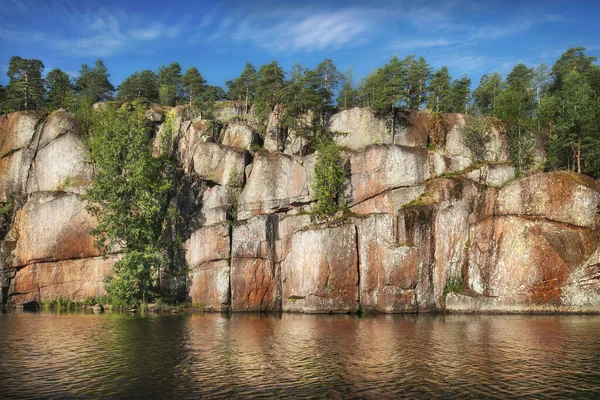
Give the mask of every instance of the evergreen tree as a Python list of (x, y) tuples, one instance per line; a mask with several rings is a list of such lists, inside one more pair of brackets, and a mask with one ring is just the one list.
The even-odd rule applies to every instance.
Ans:
[(276, 105), (281, 103), (284, 93), (284, 88), (285, 84), (284, 79), (285, 76), (283, 71), (277, 62), (273, 61), (274, 62), (261, 66), (258, 73), (258, 79), (256, 88), (255, 105), (256, 113), (261, 123), (265, 124), (272, 110), (273, 111)]
[(57, 68), (55, 68), (48, 73), (46, 77), (46, 88), (48, 95), (48, 108), (51, 110), (55, 110), (60, 108), (69, 109), (73, 109), (75, 98), (74, 100), (73, 86), (68, 75), (63, 71)]
[(249, 108), (248, 104), (254, 99), (258, 77), (258, 73), (252, 63), (248, 62), (241, 74), (237, 79), (226, 81), (227, 91), (227, 98), (231, 100), (245, 100), (245, 113), (247, 113)]
[(443, 66), (434, 73), (430, 81), (429, 88), (428, 87), (429, 95), (427, 101), (427, 108), (435, 112), (448, 112), (450, 108), (450, 103), (449, 99), (451, 91), (451, 79), (447, 66)]
[(140, 72), (136, 72), (124, 80), (118, 88), (117, 100), (129, 102), (138, 99), (144, 99), (150, 102), (159, 102), (158, 77), (153, 71), (147, 70), (143, 70)]
[(494, 72), (492, 75), (484, 74), (481, 79), (479, 85), (473, 93), (473, 99), (475, 111), (478, 115), (495, 116), (496, 112), (497, 99), (505, 86), (501, 76), (498, 72)]
[(6, 92), (4, 87), (0, 84), (0, 114), (7, 112), (6, 101)]
[(407, 67), (406, 88), (406, 105), (407, 109), (416, 110), (420, 110), (425, 97), (427, 82), (431, 73), (431, 68), (427, 63), (423, 57), (419, 57), (419, 59), (415, 61), (414, 55), (410, 55), (403, 61)]
[(449, 104), (448, 111), (456, 113), (463, 113), (467, 114), (469, 105), (470, 97), (470, 91), (471, 79), (465, 75), (460, 79), (455, 80), (452, 82), (450, 92), (448, 98)]
[(338, 89), (340, 80), (342, 79), (342, 75), (337, 69), (334, 63), (331, 59), (325, 59), (316, 67), (315, 72), (319, 77), (321, 81), (321, 86), (323, 90), (323, 94), (326, 95), (324, 102), (330, 105), (333, 99), (334, 92)]
[(204, 90), (206, 86), (206, 82), (196, 67), (189, 67), (184, 74), (181, 79), (182, 89), (186, 95), (186, 96), (191, 106), (193, 101), (200, 101)]
[(164, 65), (158, 68), (159, 88), (159, 94), (160, 104), (166, 106), (176, 106), (179, 102), (181, 87), (181, 66), (176, 62), (175, 62), (167, 66)]
[(19, 110), (42, 109), (44, 105), (44, 84), (42, 76), (42, 72), (44, 68), (44, 64), (39, 59), (24, 59), (14, 55), (10, 60), (7, 75), (10, 79), (9, 83), (6, 89), (6, 100), (10, 109), (15, 110)]
[(594, 74), (594, 62), (597, 61), (597, 57), (590, 57), (585, 55), (585, 47), (576, 47), (574, 48), (569, 48), (566, 52), (562, 54), (559, 60), (553, 65), (552, 70), (553, 83), (550, 87), (549, 92), (552, 94), (559, 92), (562, 88), (564, 80), (571, 71), (575, 71), (587, 78)]
[(356, 107), (359, 101), (358, 92), (354, 85), (354, 81), (353, 77), (354, 71), (352, 68), (348, 68), (344, 73), (341, 79), (341, 88), (338, 93), (337, 102), (338, 107), (349, 108)]
[(96, 60), (94, 68), (90, 68), (87, 64), (83, 64), (80, 71), (80, 75), (75, 82), (76, 90), (80, 95), (89, 99), (94, 103), (96, 102), (110, 100), (115, 90), (114, 86), (110, 83), (109, 79), (110, 75), (107, 73), (107, 69), (102, 60)]

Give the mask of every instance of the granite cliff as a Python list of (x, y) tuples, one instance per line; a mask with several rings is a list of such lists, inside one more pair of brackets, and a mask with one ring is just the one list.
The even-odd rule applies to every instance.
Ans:
[[(600, 185), (591, 178), (570, 172), (535, 172), (517, 180), (508, 156), (506, 136), (501, 126), (492, 126), (485, 163), (474, 164), (469, 150), (463, 143), (464, 116), (455, 113), (435, 116), (422, 112), (400, 112), (393, 140), (389, 125), (366, 108), (347, 109), (331, 116), (330, 127), (343, 150), (347, 180), (345, 199), (348, 210), (322, 222), (310, 212), (316, 201), (312, 185), (316, 155), (308, 153), (301, 136), (279, 129), (277, 108), (271, 116), (265, 133), (261, 135), (253, 118), (238, 103), (222, 103), (217, 124), (195, 119), (185, 107), (175, 108), (175, 133), (167, 149), (161, 145), (165, 110), (157, 107), (147, 113), (156, 126), (156, 152), (169, 151), (181, 162), (187, 183), (177, 198), (186, 211), (186, 239), (183, 248), (190, 273), (184, 287), (191, 301), (212, 310), (343, 313), (361, 310), (388, 313), (439, 311), (532, 312), (600, 312)], [(0, 117), (0, 200), (3, 204), (0, 237), (0, 283), (3, 303), (19, 304), (62, 297), (79, 300), (104, 294), (103, 280), (120, 255), (102, 256), (94, 247), (90, 231), (97, 223), (86, 211), (81, 195), (95, 175), (83, 133), (70, 113), (59, 111), (47, 116), (34, 112), (19, 112)], [(543, 145), (536, 149), (537, 162), (544, 162)]]

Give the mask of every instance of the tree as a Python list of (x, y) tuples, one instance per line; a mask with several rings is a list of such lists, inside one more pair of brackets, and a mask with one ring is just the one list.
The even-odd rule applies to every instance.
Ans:
[(87, 97), (94, 103), (96, 102), (110, 100), (115, 90), (114, 86), (110, 83), (109, 79), (110, 75), (107, 73), (107, 69), (102, 60), (98, 59), (95, 63), (95, 68), (90, 68), (87, 64), (83, 64), (80, 72), (80, 76), (77, 78), (75, 83), (76, 89), (80, 96)]
[(461, 79), (454, 80), (451, 85), (450, 92), (448, 96), (448, 103), (449, 101), (448, 110), (450, 112), (459, 113), (463, 113), (467, 114), (470, 100), (470, 90), (471, 80), (468, 76), (464, 75)]
[(417, 60), (414, 59), (415, 55), (410, 55), (403, 61), (407, 67), (406, 88), (406, 108), (414, 110), (420, 110), (425, 97), (426, 88), (426, 84), (431, 73), (431, 68), (427, 63), (423, 57), (421, 57)]
[(75, 101), (73, 91), (73, 86), (68, 75), (63, 71), (57, 68), (55, 68), (48, 73), (46, 77), (46, 88), (48, 95), (48, 108), (51, 110), (55, 110), (60, 108), (71, 109), (73, 106)]
[(181, 79), (182, 88), (186, 95), (189, 100), (189, 103), (191, 106), (193, 101), (199, 101), (201, 97), (202, 93), (206, 86), (206, 82), (196, 67), (189, 67), (184, 74)]
[(352, 68), (348, 68), (344, 73), (340, 81), (341, 85), (341, 89), (339, 90), (337, 100), (336, 100), (338, 107), (351, 108), (357, 106), (359, 101), (358, 94), (358, 90), (354, 86), (354, 81), (353, 77), (354, 71)]
[(167, 66), (164, 65), (158, 68), (159, 88), (159, 92), (160, 104), (166, 106), (175, 106), (178, 104), (181, 87), (181, 66), (176, 62), (175, 62)]
[(4, 87), (0, 84), (0, 114), (2, 114), (6, 112), (6, 92)]
[(124, 80), (118, 88), (117, 100), (129, 102), (138, 99), (144, 99), (150, 102), (159, 102), (158, 76), (153, 71), (147, 70), (143, 70), (140, 72), (136, 72)]
[[(571, 167), (581, 174), (582, 170), (582, 162), (588, 160), (588, 156), (584, 150), (590, 150), (583, 145), (590, 142), (590, 137), (596, 136), (599, 127), (595, 118), (599, 106), (594, 100), (594, 92), (583, 75), (574, 69), (562, 79), (560, 95), (561, 101), (561, 108), (556, 117), (556, 133), (552, 138), (554, 151), (570, 150), (574, 162), (564, 165), (560, 157), (554, 157), (559, 163), (556, 167)], [(595, 164), (593, 158), (588, 161)]]
[(320, 215), (331, 215), (340, 209), (343, 195), (345, 179), (345, 174), (340, 150), (335, 141), (331, 140), (331, 135), (324, 135), (317, 147), (314, 182), (313, 187), (317, 201), (315, 212)]
[(39, 59), (24, 59), (14, 55), (10, 60), (7, 75), (10, 79), (9, 83), (6, 89), (6, 101), (11, 109), (16, 110), (42, 109), (44, 105), (44, 86), (42, 76), (42, 72), (44, 68), (44, 64)]
[(258, 79), (256, 88), (255, 105), (256, 113), (261, 123), (265, 124), (272, 110), (273, 111), (276, 105), (281, 103), (284, 93), (284, 78), (285, 76), (283, 71), (277, 62), (273, 61), (271, 63), (261, 66), (258, 73)]
[(552, 94), (562, 90), (563, 84), (566, 77), (571, 71), (576, 71), (581, 74), (587, 79), (593, 73), (594, 67), (593, 63), (597, 61), (597, 57), (591, 56), (592, 57), (585, 56), (585, 47), (577, 47), (573, 48), (569, 48), (566, 52), (561, 55), (560, 59), (556, 61), (552, 68), (552, 72), (553, 82), (548, 91)]
[(95, 117), (90, 129), (90, 143), (92, 158), (97, 169), (93, 185), (85, 194), (89, 211), (100, 222), (93, 232), (96, 237), (96, 245), (106, 253), (118, 248), (123, 255), (122, 259), (114, 266), (112, 278), (108, 281), (107, 291), (119, 305), (132, 305), (156, 293), (161, 266), (165, 265), (167, 244), (162, 240), (163, 232), (176, 216), (169, 203), (174, 187), (169, 160), (165, 157), (152, 158), (152, 143), (151, 127), (145, 116), (145, 108), (135, 101), (132, 112), (127, 108), (114, 109), (110, 107), (103, 107)]
[(338, 88), (340, 80), (342, 79), (342, 75), (337, 69), (334, 63), (331, 59), (325, 59), (316, 67), (315, 72), (319, 77), (321, 81), (321, 86), (323, 89), (323, 93), (326, 97), (323, 102), (331, 105), (334, 93)]
[(492, 75), (484, 74), (481, 79), (479, 85), (473, 93), (473, 99), (475, 111), (478, 115), (495, 116), (496, 112), (496, 105), (498, 97), (504, 89), (505, 85), (500, 74), (495, 71)]
[(450, 85), (451, 79), (447, 66), (443, 66), (434, 73), (430, 81), (429, 88), (429, 95), (427, 101), (427, 109), (437, 112), (446, 112), (450, 109), (449, 100), (451, 86)]
[(237, 79), (226, 81), (227, 91), (227, 98), (231, 100), (240, 100), (245, 99), (245, 113), (248, 113), (248, 103), (253, 100), (255, 94), (258, 77), (258, 73), (252, 63), (248, 62), (241, 74)]

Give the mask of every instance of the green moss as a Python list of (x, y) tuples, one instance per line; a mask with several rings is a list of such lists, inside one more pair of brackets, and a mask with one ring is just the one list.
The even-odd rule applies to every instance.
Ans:
[(444, 298), (448, 293), (462, 293), (466, 288), (466, 284), (464, 279), (464, 275), (461, 273), (455, 276), (448, 278), (445, 286), (443, 290), (443, 294)]

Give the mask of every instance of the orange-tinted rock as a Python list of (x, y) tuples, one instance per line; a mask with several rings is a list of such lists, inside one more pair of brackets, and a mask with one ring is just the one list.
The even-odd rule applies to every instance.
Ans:
[(276, 243), (278, 218), (276, 216), (262, 215), (237, 224), (233, 229), (232, 236), (231, 265), (231, 303), (232, 311), (275, 311), (280, 310), (281, 301), (279, 284), (280, 274), (279, 265), (276, 261)]
[(352, 198), (352, 204), (356, 204), (391, 189), (422, 184), (429, 176), (428, 154), (426, 149), (392, 145), (371, 145), (352, 155), (350, 159)]
[(49, 115), (44, 122), (39, 141), (39, 149), (43, 148), (51, 142), (61, 136), (67, 134), (71, 134), (76, 136), (80, 136), (82, 132), (80, 126), (76, 121), (74, 116), (67, 111), (59, 110)]
[(223, 139), (223, 145), (250, 150), (258, 141), (258, 136), (254, 130), (245, 122), (232, 122), (226, 128)]
[(350, 208), (353, 213), (360, 214), (365, 214), (379, 213), (396, 214), (400, 207), (409, 203), (418, 198), (425, 190), (425, 185), (418, 185), (404, 188), (393, 189), (354, 205)]
[(350, 223), (340, 225), (317, 226), (313, 228), (297, 231), (292, 235), (289, 251), (283, 255), (281, 266), (282, 298), (282, 311), (316, 313), (335, 313), (354, 312), (358, 306), (358, 261), (356, 237), (356, 227)]
[(5, 202), (13, 195), (25, 192), (26, 188), (27, 180), (32, 161), (35, 154), (35, 150), (26, 148), (14, 152), (0, 159), (0, 201)]
[(191, 237), (184, 243), (184, 248), (186, 255), (186, 260), (190, 268), (195, 268), (212, 261), (225, 260), (229, 257), (230, 245), (230, 226), (225, 223), (220, 223), (212, 225), (205, 226), (192, 233)]
[(229, 304), (229, 289), (230, 269), (227, 260), (214, 261), (207, 262), (192, 270), (190, 274), (189, 289), (189, 295), (193, 304), (197, 305), (201, 304), (207, 309), (217, 311), (227, 311)]
[(15, 278), (11, 282), (9, 293), (10, 301), (15, 304), (25, 303), (31, 301), (39, 301), (55, 300), (59, 298), (80, 301), (90, 298), (96, 298), (105, 294), (104, 281), (105, 277), (111, 273), (113, 265), (118, 260), (118, 256), (110, 256), (106, 258), (100, 257), (68, 260), (45, 263), (36, 263), (28, 265), (18, 271)]
[(13, 229), (17, 245), (15, 251), (14, 266), (21, 266), (37, 262), (44, 262), (70, 259), (95, 257), (100, 255), (93, 243), (94, 239), (90, 232), (96, 225), (96, 220), (85, 211), (85, 203), (76, 195), (66, 194), (36, 193), (30, 197), (27, 203), (16, 214)]
[(37, 125), (43, 115), (41, 112), (33, 111), (26, 111), (22, 112), (16, 112), (6, 115), (0, 116), (0, 158), (14, 151), (28, 147), (31, 143), (35, 135)]
[[(308, 203), (313, 200), (310, 194), (310, 177), (312, 172), (307, 170), (312, 164), (301, 158), (286, 155), (279, 153), (262, 153), (256, 153), (249, 178), (241, 194), (238, 205), (238, 220), (243, 220), (259, 214), (268, 214), (280, 211), (284, 211)], [(313, 157), (307, 157), (308, 160), (313, 160)]]
[(566, 171), (558, 171), (549, 173), (536, 174), (526, 178), (512, 182), (501, 189), (498, 193), (494, 211), (495, 215), (515, 215), (540, 217), (555, 221), (584, 227), (593, 228), (598, 225), (598, 217), (596, 213), (597, 206), (600, 202), (600, 186), (592, 178)]
[(415, 291), (418, 281), (417, 247), (413, 245), (399, 244), (395, 241), (394, 225), (393, 216), (385, 214), (375, 214), (370, 216), (356, 220), (358, 232), (358, 246), (360, 281), (359, 287), (360, 295), (360, 306), (367, 310), (375, 310), (388, 313), (401, 312), (416, 312), (417, 308)]

